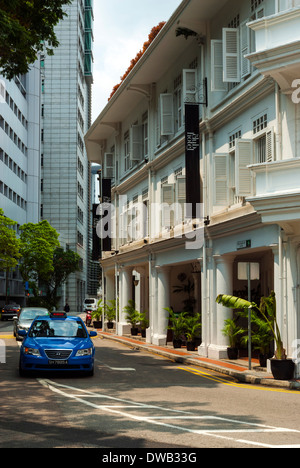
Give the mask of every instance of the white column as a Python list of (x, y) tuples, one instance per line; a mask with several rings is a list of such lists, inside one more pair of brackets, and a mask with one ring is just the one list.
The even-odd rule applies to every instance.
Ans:
[(208, 349), (208, 356), (212, 358), (219, 359), (227, 358), (227, 348), (229, 344), (228, 338), (221, 333), (225, 325), (224, 321), (229, 318), (232, 318), (233, 313), (232, 309), (224, 307), (224, 306), (215, 302), (216, 297), (220, 294), (225, 294), (232, 295), (233, 291), (233, 266), (234, 256), (214, 256), (215, 264), (215, 295), (214, 299), (211, 303), (211, 305), (213, 312), (211, 328), (212, 332), (211, 343)]
[(129, 300), (132, 299), (132, 273), (133, 267), (120, 267), (120, 302), (119, 321), (117, 325), (117, 335), (122, 336), (125, 334), (130, 334), (131, 325), (126, 322), (126, 312), (124, 312), (124, 308), (128, 303)]
[(156, 331), (153, 337), (153, 344), (160, 346), (166, 345), (167, 333), (167, 329), (169, 313), (165, 309), (166, 307), (170, 307), (170, 275), (171, 267), (164, 267), (156, 266), (158, 285), (158, 301), (157, 314), (155, 318), (156, 322), (156, 327), (154, 327)]

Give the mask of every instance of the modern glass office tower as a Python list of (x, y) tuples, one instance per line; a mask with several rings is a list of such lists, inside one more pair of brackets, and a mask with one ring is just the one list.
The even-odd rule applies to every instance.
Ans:
[(81, 271), (70, 276), (62, 294), (62, 303), (67, 300), (72, 311), (80, 310), (87, 290), (89, 213), (90, 167), (86, 154), (84, 143), (84, 135), (91, 123), (92, 50), (93, 35), (92, 37), (93, 17), (92, 0), (74, 0), (66, 9), (67, 17), (56, 26), (56, 34), (60, 44), (52, 56), (45, 55), (41, 57), (41, 205), (41, 219), (46, 219), (60, 234), (59, 240), (62, 246), (78, 252), (81, 257)]
[[(11, 80), (6, 79), (0, 75), (0, 206), (4, 211), (4, 215), (16, 221), (15, 229), (19, 233), (19, 227), (25, 223), (31, 222), (35, 223), (39, 222), (40, 206), (40, 82), (40, 64), (37, 60), (26, 75), (18, 76)], [(15, 302), (24, 306), (25, 298), (24, 284), (17, 268), (8, 273), (8, 279), (4, 271), (0, 271), (0, 306), (8, 302)]]

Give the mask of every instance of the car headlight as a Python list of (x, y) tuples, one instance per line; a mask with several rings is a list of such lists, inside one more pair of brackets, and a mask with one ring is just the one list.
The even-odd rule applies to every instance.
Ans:
[(39, 357), (41, 356), (39, 350), (37, 349), (25, 347), (24, 350), (24, 354)]
[(92, 348), (85, 348), (87, 349), (83, 349), (78, 351), (77, 350), (76, 357), (83, 356), (87, 356), (92, 354)]

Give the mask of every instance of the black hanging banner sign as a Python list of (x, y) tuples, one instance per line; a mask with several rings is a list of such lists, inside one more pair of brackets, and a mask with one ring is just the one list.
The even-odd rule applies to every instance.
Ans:
[(94, 261), (98, 261), (101, 256), (101, 243), (99, 238), (97, 234), (97, 224), (99, 220), (99, 216), (98, 218), (97, 213), (98, 204), (94, 204), (92, 205), (93, 211), (93, 215), (92, 236), (93, 247), (92, 252), (92, 260)]
[(195, 219), (199, 216), (201, 199), (200, 180), (200, 146), (199, 123), (199, 104), (185, 104), (185, 138), (186, 148), (185, 152), (186, 168), (186, 194), (187, 214), (187, 218)]
[(102, 202), (102, 214), (101, 223), (102, 251), (107, 252), (111, 251), (111, 234), (112, 236), (111, 229), (111, 179), (106, 179), (102, 178), (102, 188), (101, 192)]

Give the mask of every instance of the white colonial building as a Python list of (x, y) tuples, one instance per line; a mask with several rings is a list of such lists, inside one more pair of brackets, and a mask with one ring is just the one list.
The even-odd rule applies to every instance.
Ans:
[[(222, 334), (224, 320), (233, 313), (214, 301), (219, 293), (248, 296), (246, 275), (242, 274), (246, 263), (253, 263), (253, 275), (251, 283), (251, 300), (276, 290), (279, 320), (287, 354), (292, 356), (295, 339), (300, 338), (300, 166), (300, 2), (295, 0), (184, 0), (100, 114), (85, 137), (89, 161), (103, 165), (102, 178), (112, 180), (111, 202), (112, 245), (102, 253), (101, 264), (103, 268), (105, 299), (119, 298), (118, 333), (123, 335), (128, 329), (123, 310), (129, 299), (133, 298), (141, 311), (148, 311), (150, 322), (146, 340), (159, 345), (166, 344), (168, 313), (164, 308), (172, 306), (176, 313), (181, 311), (189, 301), (202, 317), (202, 341), (198, 352), (203, 356), (221, 358), (226, 356), (227, 340)], [(199, 125), (200, 139), (198, 185), (201, 192), (201, 205), (198, 214), (189, 220), (185, 215), (186, 188), (194, 182), (187, 171), (185, 121), (186, 103), (198, 104), (200, 113)]]

